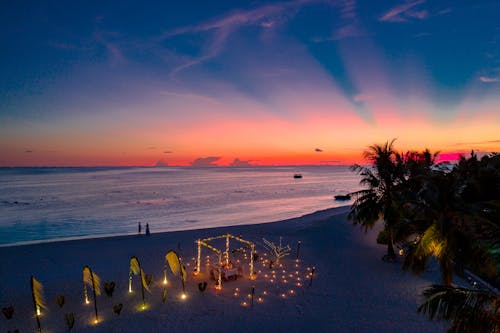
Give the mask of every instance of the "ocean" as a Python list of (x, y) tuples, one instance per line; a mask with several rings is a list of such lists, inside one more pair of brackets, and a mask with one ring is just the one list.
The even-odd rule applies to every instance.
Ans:
[[(351, 204), (351, 201), (334, 201), (334, 195), (348, 193), (359, 189), (359, 177), (346, 166), (303, 166), (299, 167), (252, 167), (232, 168), (226, 167), (204, 168), (182, 167), (148, 168), (135, 167), (113, 168), (0, 168), (0, 245), (11, 245), (54, 240), (136, 234), (140, 222), (144, 233), (145, 224), (149, 223), (151, 232), (158, 232), (270, 222), (299, 216), (319, 210)], [(297, 180), (292, 176), (299, 172), (303, 177)]]

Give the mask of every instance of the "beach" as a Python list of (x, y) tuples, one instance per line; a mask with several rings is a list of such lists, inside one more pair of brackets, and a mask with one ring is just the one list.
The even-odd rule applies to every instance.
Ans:
[[(402, 272), (399, 264), (384, 263), (381, 259), (386, 249), (375, 242), (376, 230), (365, 233), (347, 221), (348, 206), (320, 211), (300, 217), (279, 222), (163, 233), (155, 233), (152, 225), (152, 236), (138, 235), (53, 242), (0, 248), (0, 298), (2, 307), (12, 305), (14, 309), (13, 319), (0, 319), (0, 332), (17, 329), (21, 332), (37, 331), (30, 288), (30, 275), (34, 276), (43, 286), (47, 308), (42, 310), (40, 321), (43, 332), (66, 332), (65, 313), (74, 313), (75, 322), (72, 332), (194, 332), (199, 331), (226, 332), (436, 332), (443, 328), (439, 323), (431, 322), (416, 313), (420, 293), (425, 286), (439, 282), (439, 271), (431, 270), (418, 277)], [(205, 261), (210, 252), (203, 248), (201, 271), (196, 277), (193, 273), (197, 252), (196, 240), (228, 233), (238, 236), (255, 243), (259, 258), (255, 261), (256, 280), (249, 280), (247, 262), (242, 263), (244, 274), (235, 281), (223, 281), (221, 290), (215, 289), (215, 281), (210, 278)], [(97, 297), (99, 320), (96, 325), (92, 296), (89, 304), (84, 304), (82, 269), (87, 264), (101, 278), (101, 282), (116, 281), (116, 287), (112, 298), (103, 293)], [(168, 270), (167, 299), (162, 303), (164, 257), (169, 250), (175, 250), (182, 259), (187, 271), (186, 299), (179, 298), (182, 292), (181, 281)], [(139, 279), (133, 276), (133, 293), (128, 292), (129, 262), (132, 255), (138, 258), (145, 273), (153, 274), (151, 293), (145, 292), (146, 309), (142, 309)], [(266, 257), (262, 238), (278, 243), (281, 236), (283, 243), (291, 246), (290, 255), (281, 260), (282, 267), (276, 265), (271, 269), (261, 261)], [(65, 295), (65, 304), (61, 309), (55, 302), (57, 295)], [(119, 316), (113, 312), (113, 305), (122, 303), (123, 308)], [(198, 283), (207, 281), (208, 286), (205, 292), (198, 291)], [(232, 241), (231, 248), (240, 249), (242, 245)], [(297, 259), (297, 241), (301, 242), (298, 262)], [(252, 308), (250, 296), (254, 287), (254, 303)], [(311, 286), (310, 272), (315, 268)], [(241, 255), (236, 250), (230, 255)], [(210, 260), (217, 260), (212, 254)]]

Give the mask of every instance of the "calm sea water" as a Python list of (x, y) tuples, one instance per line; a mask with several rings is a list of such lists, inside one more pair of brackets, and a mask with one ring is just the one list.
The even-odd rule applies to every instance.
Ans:
[[(180, 230), (268, 222), (295, 217), (323, 209), (349, 204), (350, 202), (335, 202), (332, 196), (357, 190), (359, 178), (345, 166), (316, 167), (260, 167), (238, 168), (18, 168), (0, 168), (0, 245), (37, 241), (46, 241), (64, 238), (95, 237), (107, 235), (137, 234), (137, 223), (149, 223), (152, 232)], [(303, 179), (293, 179), (294, 173), (302, 173)]]

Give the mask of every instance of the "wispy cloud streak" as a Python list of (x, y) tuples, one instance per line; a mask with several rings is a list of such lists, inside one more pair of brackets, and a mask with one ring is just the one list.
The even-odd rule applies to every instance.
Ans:
[[(288, 17), (292, 17), (298, 10), (302, 6), (317, 3), (327, 3), (334, 4), (339, 1), (311, 0), (297, 0), (289, 2), (264, 5), (254, 9), (245, 11), (241, 10), (232, 13), (217, 19), (196, 25), (186, 26), (167, 31), (154, 38), (155, 41), (160, 42), (176, 36), (204, 33), (208, 32), (212, 33), (212, 37), (200, 56), (191, 58), (186, 61), (172, 70), (171, 75), (174, 76), (184, 70), (204, 62), (217, 56), (224, 48), (230, 35), (239, 29), (246, 26), (257, 26), (267, 29), (272, 28), (275, 18), (283, 21), (283, 14), (287, 13)], [(349, 15), (348, 11), (343, 15)], [(347, 0), (351, 2), (354, 0)]]
[(417, 0), (415, 1), (396, 6), (392, 8), (380, 17), (378, 21), (387, 22), (404, 22), (408, 21), (408, 17), (420, 19), (425, 19), (429, 14), (425, 11), (421, 11), (417, 12), (411, 11), (411, 9), (426, 2), (423, 0)]
[(478, 80), (484, 83), (495, 83), (500, 82), (500, 77), (496, 77), (480, 76)]

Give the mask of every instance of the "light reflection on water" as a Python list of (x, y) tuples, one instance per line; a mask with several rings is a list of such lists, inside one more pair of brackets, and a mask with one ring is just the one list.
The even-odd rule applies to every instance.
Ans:
[[(27, 241), (48, 240), (57, 238), (131, 234), (136, 233), (138, 222), (149, 223), (153, 232), (268, 222), (299, 216), (319, 210), (348, 204), (351, 202), (335, 202), (332, 196), (359, 190), (358, 177), (345, 166), (317, 167), (260, 167), (238, 168), (0, 168), (0, 244), (9, 244)], [(303, 179), (293, 179), (294, 173), (302, 173)]]

